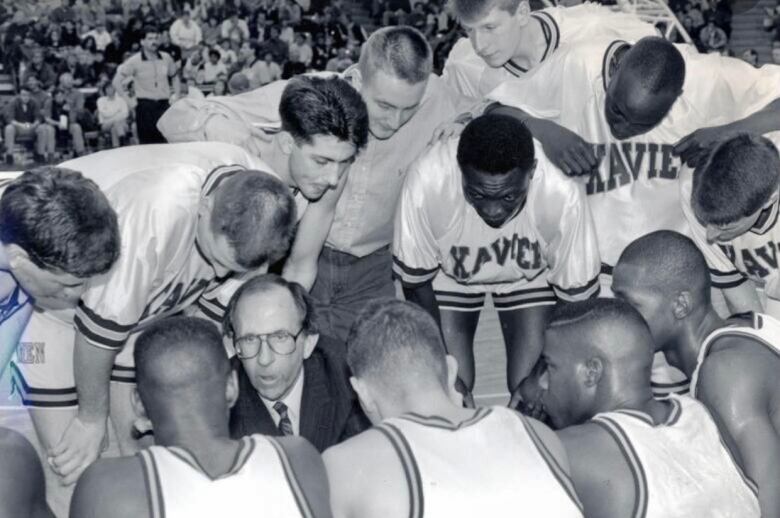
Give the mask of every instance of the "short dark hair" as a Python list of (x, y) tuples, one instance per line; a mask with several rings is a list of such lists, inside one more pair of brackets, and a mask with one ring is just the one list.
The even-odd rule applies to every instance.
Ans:
[(358, 315), (350, 331), (347, 343), (347, 362), (353, 374), (361, 378), (371, 378), (389, 389), (403, 384), (403, 380), (419, 378), (414, 373), (427, 377), (434, 377), (445, 388), (447, 381), (446, 352), (438, 326), (431, 316), (418, 306), (409, 302), (388, 298), (369, 301)]
[(492, 8), (497, 7), (511, 14), (514, 14), (522, 0), (449, 0), (448, 7), (457, 19), (467, 22), (475, 21), (488, 13)]
[(645, 331), (650, 337), (650, 330), (640, 313), (631, 305), (621, 300), (609, 298), (595, 298), (556, 306), (554, 311), (547, 325), (547, 329), (562, 329), (577, 325), (579, 330), (588, 330), (604, 324), (618, 324), (624, 326), (636, 327)]
[(364, 81), (368, 81), (377, 70), (382, 70), (413, 85), (427, 80), (433, 68), (433, 60), (431, 48), (424, 36), (417, 29), (407, 26), (393, 26), (379, 29), (372, 34), (362, 48), (359, 60), (359, 67)]
[(767, 138), (757, 135), (741, 134), (717, 144), (711, 151), (706, 161), (694, 169), (691, 203), (695, 215), (702, 223), (716, 225), (729, 224), (755, 213), (765, 205), (780, 185), (780, 159), (777, 148)]
[(360, 149), (366, 144), (368, 137), (368, 115), (366, 105), (359, 93), (346, 81), (337, 77), (326, 78), (306, 76), (298, 76), (289, 81), (282, 94), (279, 109), (283, 129), (291, 134), (296, 141), (310, 144), (315, 135), (332, 135), (340, 140), (350, 142)]
[(635, 240), (627, 246), (621, 254), (615, 268), (619, 268), (625, 263), (639, 267), (643, 278), (651, 279), (654, 290), (665, 295), (672, 295), (685, 289), (698, 296), (705, 304), (710, 302), (710, 279), (708, 266), (702, 253), (691, 239), (677, 232), (669, 230), (660, 230), (645, 235)]
[(120, 252), (120, 238), (117, 215), (105, 195), (93, 181), (86, 178), (79, 172), (64, 168), (47, 166), (27, 171), (8, 185), (0, 198), (0, 240), (5, 244), (15, 244), (24, 250), (38, 267), (48, 269), (57, 269), (80, 278), (84, 278), (107, 272), (118, 259)]
[(466, 168), (489, 174), (504, 174), (514, 169), (524, 172), (530, 171), (533, 166), (535, 158), (535, 151), (532, 135), (523, 123), (514, 117), (498, 114), (485, 114), (474, 119), (466, 125), (460, 137), (457, 150), (457, 161), (462, 170)]
[(618, 68), (633, 72), (635, 77), (639, 79), (640, 83), (649, 93), (655, 94), (662, 92), (677, 93), (682, 90), (686, 72), (686, 66), (683, 56), (674, 44), (662, 37), (649, 36), (642, 38), (633, 45), (622, 59)]
[(146, 38), (148, 34), (152, 33), (155, 34), (160, 34), (160, 28), (155, 25), (149, 24), (142, 26), (142, 30), (140, 34), (143, 40), (144, 39)]
[(218, 58), (220, 58), (221, 54), (216, 50), (212, 48), (208, 52), (208, 56), (210, 57), (215, 56)]
[(206, 382), (226, 379), (231, 369), (230, 363), (222, 343), (222, 337), (216, 325), (209, 321), (195, 317), (175, 316), (158, 320), (143, 330), (136, 341), (133, 353), (135, 365), (138, 391), (142, 401), (149, 411), (150, 403), (163, 397), (184, 391), (191, 392), (213, 392), (213, 386)]
[(212, 231), (225, 236), (228, 242), (235, 251), (238, 264), (247, 269), (252, 269), (266, 263), (273, 263), (285, 256), (289, 250), (296, 230), (296, 205), (288, 187), (277, 178), (265, 172), (254, 170), (245, 170), (224, 179), (216, 190), (211, 222)]
[(227, 306), (223, 320), (223, 333), (230, 338), (234, 337), (235, 331), (233, 322), (235, 317), (236, 307), (241, 299), (255, 294), (267, 292), (275, 287), (283, 289), (290, 293), (295, 305), (302, 317), (303, 332), (308, 335), (318, 334), (318, 329), (316, 323), (317, 317), (314, 300), (299, 283), (287, 280), (276, 274), (269, 273), (256, 276), (243, 283), (232, 296)]

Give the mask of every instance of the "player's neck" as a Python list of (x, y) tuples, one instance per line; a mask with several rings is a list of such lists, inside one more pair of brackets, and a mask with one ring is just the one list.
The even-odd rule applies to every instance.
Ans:
[(457, 423), (469, 418), (474, 414), (474, 410), (458, 406), (441, 390), (419, 390), (399, 401), (387, 401), (380, 409), (383, 416), (388, 417), (396, 417), (404, 414), (411, 413), (423, 416), (436, 416), (444, 418), (453, 423)]
[(679, 337), (674, 346), (674, 351), (679, 367), (686, 376), (690, 377), (695, 369), (697, 364), (699, 352), (706, 338), (714, 331), (726, 325), (725, 321), (717, 315), (711, 305), (699, 319), (691, 319), (690, 325), (685, 328), (683, 334)]
[(515, 64), (529, 70), (539, 64), (545, 52), (547, 45), (544, 33), (540, 24), (535, 18), (529, 18), (528, 23), (523, 27), (518, 29), (521, 35), (511, 61)]
[(632, 385), (630, 386), (625, 386), (612, 390), (613, 397), (609, 408), (614, 411), (619, 410), (634, 410), (645, 413), (651, 417), (656, 424), (665, 420), (668, 416), (670, 409), (665, 403), (660, 402), (653, 397), (651, 388), (649, 384), (645, 386)]

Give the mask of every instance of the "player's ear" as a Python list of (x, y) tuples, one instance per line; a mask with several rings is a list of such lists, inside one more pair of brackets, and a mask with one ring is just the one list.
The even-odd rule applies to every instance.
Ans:
[(239, 392), (239, 387), (237, 371), (236, 369), (232, 369), (228, 377), (226, 385), (226, 399), (228, 404), (228, 408), (232, 408), (235, 404), (238, 398)]
[(593, 388), (597, 386), (604, 373), (604, 366), (602, 360), (597, 357), (592, 357), (587, 360), (584, 365), (584, 383), (586, 387)]
[(11, 244), (6, 246), (5, 247), (5, 252), (8, 258), (9, 264), (12, 270), (18, 270), (27, 271), (32, 266), (36, 266), (32, 261), (28, 253), (17, 244)]
[(373, 397), (371, 394), (369, 389), (364, 382), (355, 376), (351, 376), (349, 380), (352, 387), (359, 399), (362, 407), (367, 416), (375, 415), (379, 415), (378, 409)]
[(527, 24), (530, 20), (531, 9), (528, 0), (521, 0), (514, 15), (520, 24), (523, 25)]
[(447, 354), (446, 358), (447, 392), (450, 398), (456, 405), (461, 406), (463, 405), (463, 395), (456, 389), (456, 385), (458, 378), (458, 366), (457, 359), (451, 355)]
[(292, 153), (293, 147), (295, 146), (295, 142), (293, 137), (290, 133), (286, 131), (282, 131), (279, 135), (280, 146), (283, 152), (288, 155)]
[(144, 405), (136, 388), (131, 393), (131, 404), (136, 417), (132, 425), (135, 434), (143, 435), (151, 431), (153, 428), (152, 422), (148, 417)]
[(304, 340), (303, 349), (303, 358), (308, 359), (313, 352), (318, 342), (320, 337), (319, 333), (307, 334), (304, 331), (304, 335), (303, 340)]
[(361, 71), (359, 66), (352, 67), (345, 73), (344, 78), (359, 92), (361, 92), (362, 84), (363, 80)]
[(690, 291), (682, 291), (678, 292), (674, 300), (672, 309), (674, 317), (679, 320), (688, 316), (692, 310), (692, 299)]

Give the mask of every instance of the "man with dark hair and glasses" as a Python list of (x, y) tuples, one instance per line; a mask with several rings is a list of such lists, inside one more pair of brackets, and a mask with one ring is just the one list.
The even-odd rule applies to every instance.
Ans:
[(242, 285), (232, 297), (225, 314), (224, 329), (231, 342), (239, 362), (239, 395), (230, 417), (231, 435), (236, 438), (255, 433), (270, 435), (299, 435), (305, 437), (320, 451), (360, 432), (369, 424), (359, 407), (356, 397), (349, 384), (342, 345), (318, 333), (312, 301), (302, 286), (273, 274), (264, 274), (253, 278)]

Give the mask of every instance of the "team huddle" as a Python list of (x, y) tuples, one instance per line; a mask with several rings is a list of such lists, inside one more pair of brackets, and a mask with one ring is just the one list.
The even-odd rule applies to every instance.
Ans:
[[(279, 516), (393, 517), (397, 516), (704, 517), (780, 517), (780, 155), (780, 66), (753, 67), (741, 61), (671, 43), (635, 16), (592, 4), (530, 11), (527, 0), (451, 0), (451, 7), (468, 36), (455, 44), (441, 76), (432, 73), (432, 52), (424, 37), (410, 26), (386, 27), (371, 34), (357, 64), (341, 74), (303, 75), (234, 96), (177, 100), (158, 121), (158, 128), (169, 143), (117, 148), (12, 175), (0, 185), (0, 366), (30, 414), (38, 448), (11, 429), (0, 429), (0, 516), (144, 517)], [(476, 327), (488, 294), (498, 314), (507, 355), (508, 407), (474, 405)]]

